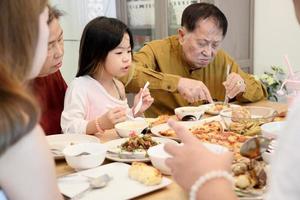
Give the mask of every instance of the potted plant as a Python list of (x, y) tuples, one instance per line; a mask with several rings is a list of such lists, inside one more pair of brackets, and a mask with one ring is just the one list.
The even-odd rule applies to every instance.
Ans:
[[(285, 73), (282, 68), (283, 67), (277, 66), (271, 66), (271, 71), (267, 71), (265, 72), (261, 75), (257, 77), (263, 84), (266, 88), (268, 93), (268, 99), (272, 101), (277, 101), (279, 100), (279, 96), (277, 93), (277, 92), (280, 88), (285, 77)], [(283, 89), (286, 90), (285, 86)]]

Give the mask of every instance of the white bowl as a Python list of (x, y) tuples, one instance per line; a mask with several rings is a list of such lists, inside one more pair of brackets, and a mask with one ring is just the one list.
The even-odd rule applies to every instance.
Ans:
[(264, 136), (271, 139), (277, 139), (280, 134), (283, 130), (282, 130), (285, 125), (285, 122), (283, 121), (280, 121), (276, 122), (272, 122), (264, 124), (261, 127), (263, 137)]
[(182, 120), (182, 118), (188, 115), (190, 115), (195, 116), (196, 120), (199, 120), (204, 113), (205, 112), (205, 108), (201, 107), (189, 106), (184, 106), (186, 107), (181, 107), (175, 108), (174, 113), (175, 111), (175, 114), (179, 120)]
[(272, 156), (273, 156), (274, 152), (275, 151), (270, 152), (266, 151), (262, 153), (262, 157), (264, 161), (268, 164), (270, 164)]
[(167, 175), (171, 175), (171, 171), (169, 167), (165, 164), (165, 160), (170, 157), (171, 157), (171, 155), (167, 153), (164, 149), (164, 144), (160, 144), (149, 148), (147, 152), (147, 153), (149, 156), (152, 164), (155, 168), (159, 169), (162, 173)]
[[(166, 165), (165, 160), (168, 158), (172, 157), (171, 155), (167, 153), (164, 149), (164, 144), (160, 144), (149, 148), (147, 152), (150, 158), (152, 164), (155, 168), (159, 169), (162, 173), (167, 175), (171, 175), (171, 171), (169, 167)], [(203, 143), (208, 149), (215, 153), (220, 154), (228, 151), (228, 149), (222, 146), (216, 144), (204, 143)], [(183, 144), (179, 144), (177, 145), (181, 145)]]
[[(66, 160), (68, 165), (76, 170), (80, 170), (92, 168), (96, 167), (102, 164), (104, 160), (106, 155), (107, 149), (106, 145), (99, 143), (82, 143), (78, 144), (72, 145), (66, 147), (63, 151)], [(83, 152), (86, 152), (90, 154), (86, 155), (81, 155), (77, 155)]]
[(115, 125), (115, 129), (119, 136), (122, 137), (128, 137), (133, 133), (137, 134), (141, 134), (141, 133), (144, 129), (148, 127), (148, 123), (144, 120), (136, 120), (132, 121), (127, 121), (119, 123)]

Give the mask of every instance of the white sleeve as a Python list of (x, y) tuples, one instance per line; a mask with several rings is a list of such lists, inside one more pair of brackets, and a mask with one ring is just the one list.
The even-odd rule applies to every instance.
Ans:
[(85, 134), (88, 122), (85, 118), (87, 113), (88, 106), (86, 90), (79, 84), (73, 81), (69, 86), (66, 92), (65, 96), (64, 105), (64, 109), (61, 116), (61, 125), (63, 133), (78, 133)]
[(293, 107), (289, 111), (286, 127), (282, 131), (278, 140), (278, 146), (276, 150), (272, 161), (271, 168), (271, 175), (269, 184), (270, 186), (268, 195), (266, 199), (269, 200), (281, 200), (285, 199), (294, 200), (298, 200), (300, 197), (300, 171), (298, 167), (300, 166), (300, 125), (299, 121), (300, 115), (300, 99), (298, 98)]

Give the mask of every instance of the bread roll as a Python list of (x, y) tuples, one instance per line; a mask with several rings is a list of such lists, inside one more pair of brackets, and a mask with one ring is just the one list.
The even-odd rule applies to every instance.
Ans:
[(160, 184), (162, 180), (162, 176), (161, 172), (157, 169), (153, 167), (147, 165), (147, 164), (139, 162), (133, 162), (131, 167), (129, 169), (129, 176), (130, 178), (148, 186)]

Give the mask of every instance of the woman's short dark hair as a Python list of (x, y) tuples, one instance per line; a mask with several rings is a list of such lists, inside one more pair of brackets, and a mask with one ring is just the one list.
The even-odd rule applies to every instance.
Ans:
[(52, 6), (48, 4), (47, 6), (49, 10), (49, 12), (47, 24), (49, 25), (54, 19), (58, 19), (65, 14), (64, 13), (64, 12), (58, 9), (57, 7), (53, 6)]
[(196, 27), (196, 25), (199, 20), (203, 20), (209, 18), (211, 18), (215, 20), (217, 25), (220, 29), (222, 29), (223, 34), (221, 35), (225, 36), (227, 32), (228, 22), (223, 12), (218, 8), (215, 5), (207, 3), (194, 3), (185, 8), (183, 12), (181, 22), (181, 26), (185, 27), (189, 32), (193, 32)]
[(89, 22), (84, 29), (81, 39), (80, 45), (79, 56), (79, 67), (76, 76), (77, 77), (85, 75), (92, 75), (98, 70), (97, 67), (99, 63), (104, 63), (107, 56), (109, 52), (117, 47), (121, 42), (125, 33), (128, 33), (130, 40), (130, 45), (133, 50), (133, 39), (132, 34), (128, 27), (121, 21), (117, 19), (104, 17), (98, 17)]

